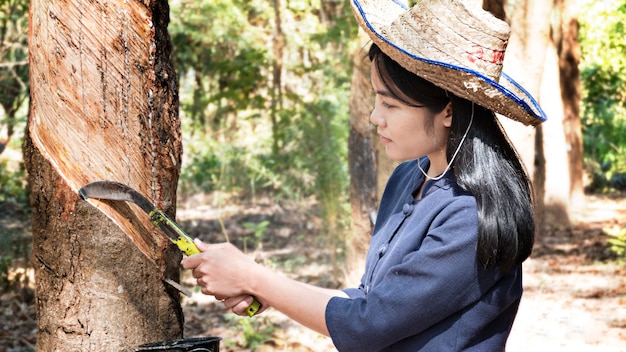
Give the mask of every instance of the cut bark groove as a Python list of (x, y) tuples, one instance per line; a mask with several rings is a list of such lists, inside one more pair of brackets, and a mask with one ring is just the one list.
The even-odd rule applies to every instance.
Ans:
[[(36, 49), (31, 52), (31, 80), (32, 108), (30, 131), (32, 141), (72, 190), (76, 191), (88, 182), (107, 179), (124, 183), (136, 189), (147, 197), (158, 207), (171, 214), (175, 211), (175, 192), (181, 152), (180, 123), (177, 117), (176, 85), (167, 77), (175, 77), (171, 64), (160, 59), (157, 50), (172, 50), (159, 47), (167, 33), (152, 23), (154, 8), (138, 1), (64, 3), (60, 2), (39, 6), (35, 0), (31, 8), (30, 34), (31, 44)], [(155, 261), (168, 243), (157, 231), (146, 216), (136, 207), (123, 204), (88, 200), (118, 224), (143, 253)]]

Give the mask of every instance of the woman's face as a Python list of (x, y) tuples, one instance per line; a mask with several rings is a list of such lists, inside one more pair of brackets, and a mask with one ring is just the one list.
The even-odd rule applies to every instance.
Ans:
[(377, 127), (377, 132), (381, 142), (385, 145), (386, 153), (391, 159), (399, 161), (414, 159), (427, 155), (431, 162), (431, 168), (439, 169), (439, 164), (443, 163), (443, 169), (446, 165), (446, 146), (452, 118), (452, 111), (450, 103), (440, 112), (435, 114), (426, 107), (416, 102), (415, 106), (410, 106), (393, 97), (389, 90), (380, 79), (376, 65), (372, 65), (371, 74), (371, 82), (376, 95), (374, 109), (370, 116), (370, 122)]

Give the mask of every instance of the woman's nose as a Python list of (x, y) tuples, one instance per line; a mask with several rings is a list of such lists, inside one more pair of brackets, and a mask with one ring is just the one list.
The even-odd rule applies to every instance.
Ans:
[(370, 116), (370, 122), (372, 125), (379, 126), (384, 126), (385, 121), (378, 113), (376, 108), (374, 108), (371, 113)]

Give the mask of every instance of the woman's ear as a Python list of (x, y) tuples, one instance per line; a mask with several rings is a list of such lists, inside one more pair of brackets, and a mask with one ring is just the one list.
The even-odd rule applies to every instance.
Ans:
[(441, 112), (444, 116), (443, 117), (443, 125), (448, 128), (451, 127), (452, 121), (453, 111), (452, 106), (450, 101)]

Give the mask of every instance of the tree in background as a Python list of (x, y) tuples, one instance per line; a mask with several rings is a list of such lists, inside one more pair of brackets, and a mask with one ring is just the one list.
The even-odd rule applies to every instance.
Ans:
[[(581, 134), (576, 132), (576, 108), (570, 104), (577, 104), (575, 97), (564, 101), (561, 85), (576, 85), (577, 76), (571, 75), (562, 81), (563, 73), (568, 71), (568, 65), (576, 65), (575, 46), (570, 45), (564, 52), (563, 37), (571, 43), (571, 34), (557, 35), (563, 32), (561, 23), (571, 22), (572, 7), (577, 5), (570, 1), (560, 2), (560, 8), (549, 2), (537, 0), (516, 1), (512, 3), (492, 0), (488, 2), (491, 9), (501, 7), (496, 14), (506, 13), (505, 19), (510, 23), (512, 32), (504, 64), (504, 71), (525, 87), (539, 102), (548, 116), (548, 121), (534, 129), (526, 128), (502, 119), (503, 125), (517, 149), (533, 182), (535, 193), (537, 228), (541, 231), (544, 224), (549, 227), (558, 224), (569, 224), (575, 211), (581, 206), (579, 199), (582, 175), (575, 166), (581, 163), (580, 142), (575, 141)], [(573, 55), (574, 60), (566, 60), (567, 55)], [(564, 112), (568, 111), (567, 122)], [(570, 129), (566, 134), (565, 128)], [(566, 94), (572, 90), (565, 90)]]
[(370, 63), (367, 54), (369, 38), (363, 31), (359, 29), (359, 44), (354, 53), (350, 100), (350, 119), (349, 154), (351, 219), (350, 231), (346, 239), (345, 281), (347, 285), (355, 286), (359, 284), (363, 269), (365, 265), (365, 255), (367, 251), (382, 190), (377, 187), (377, 181), (385, 177), (378, 163), (381, 157), (388, 159), (385, 154), (384, 148), (380, 148), (380, 144), (374, 131), (370, 129), (369, 116), (373, 107), (373, 94), (370, 79)]
[(569, 158), (570, 200), (571, 213), (579, 213), (583, 208), (584, 202), (583, 147), (580, 107), (581, 97), (580, 54), (578, 11), (579, 7), (576, 0), (557, 0), (555, 4), (555, 9), (559, 15), (559, 24), (553, 25), (553, 29), (559, 61), (559, 70), (561, 97), (563, 101), (564, 129), (567, 146), (567, 153)]
[(259, 196), (268, 195), (276, 200), (294, 200), (315, 199), (316, 206), (310, 212), (311, 217), (320, 217), (324, 226), (325, 239), (335, 247), (340, 247), (347, 220), (347, 137), (348, 103), (351, 61), (349, 56), (356, 30), (349, 4), (343, 1), (268, 1), (264, 0), (242, 1), (181, 1), (173, 3), (171, 33), (181, 85), (181, 107), (188, 138), (184, 144), (189, 157), (185, 162), (181, 185), (183, 194), (218, 191), (223, 197), (216, 197), (214, 205), (220, 206), (230, 196), (255, 200)]

